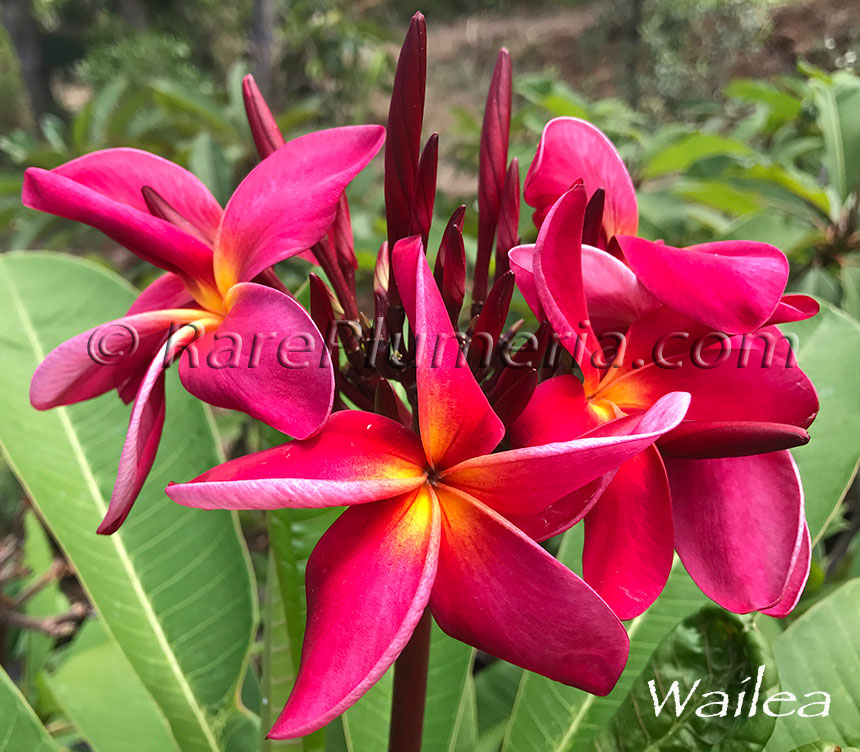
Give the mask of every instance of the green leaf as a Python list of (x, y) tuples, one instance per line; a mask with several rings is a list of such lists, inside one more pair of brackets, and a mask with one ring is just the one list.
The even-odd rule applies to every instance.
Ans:
[(199, 133), (192, 143), (189, 158), (189, 169), (205, 184), (220, 203), (224, 206), (229, 199), (233, 189), (232, 170), (223, 150), (215, 141), (209, 133), (204, 131)]
[[(524, 671), (514, 706), (503, 749), (507, 752), (562, 752), (591, 749), (590, 742), (594, 735), (611, 717), (646, 664), (655, 647), (680, 620), (697, 610), (706, 600), (676, 558), (667, 586), (655, 603), (643, 614), (626, 624), (631, 641), (630, 658), (613, 692), (605, 697), (599, 697), (557, 683), (537, 674)], [(581, 554), (581, 544), (575, 540), (583, 534), (579, 525), (564, 535), (558, 558), (573, 569)]]
[(94, 752), (181, 752), (165, 718), (152, 696), (144, 687), (123, 653), (108, 635), (98, 621), (88, 621), (76, 636), (57, 671), (45, 675), (45, 681), (56, 702), (78, 729)]
[(393, 679), (394, 667), (392, 666), (374, 686), (354, 705), (345, 712), (341, 717), (348, 752), (387, 752), (388, 748), (390, 719), (393, 690)]
[(6, 672), (0, 667), (0, 752), (58, 752), (59, 749)]
[(38, 412), (28, 404), (28, 386), (35, 367), (51, 348), (81, 331), (124, 314), (135, 295), (116, 275), (89, 262), (63, 255), (32, 252), (0, 255), (0, 309), (5, 331), (0, 348), (5, 366), (0, 373), (0, 398), (4, 419), (0, 424), (0, 448), (71, 563), (104, 624), (163, 711), (183, 752), (212, 751), (247, 745), (247, 734), (258, 734), (252, 719), (237, 703), (237, 689), (246, 665), (256, 618), (253, 579), (233, 514), (192, 510), (172, 503), (162, 492), (168, 481), (190, 478), (219, 461), (208, 409), (188, 395), (174, 378), (169, 379), (167, 421), (156, 465), (125, 525), (111, 537), (94, 533), (106, 510), (130, 411), (112, 393), (79, 405)]
[(860, 264), (847, 262), (842, 267), (840, 277), (842, 289), (842, 299), (839, 306), (855, 319), (860, 319)]
[(476, 697), (478, 730), (480, 742), (497, 750), (503, 741), (514, 703), (523, 674), (523, 669), (501, 660), (497, 660), (476, 674), (474, 680)]
[[(822, 739), (830, 739), (841, 745), (860, 745), (860, 658), (857, 645), (857, 636), (860, 632), (860, 578), (845, 584), (795, 621), (773, 645), (783, 690), (793, 692), (799, 701), (784, 705), (780, 712), (791, 714), (779, 719), (767, 748), (768, 752), (781, 752)], [(823, 696), (803, 697), (812, 692), (827, 692), (833, 700), (828, 715), (823, 717), (800, 717), (798, 713), (801, 706), (824, 700)], [(807, 709), (807, 715), (823, 712), (824, 707), (820, 705)]]
[(823, 299), (830, 303), (838, 303), (841, 293), (838, 283), (830, 273), (817, 264), (814, 264), (794, 280), (790, 287), (790, 292), (802, 293)]
[[(709, 605), (686, 619), (663, 639), (608, 726), (594, 739), (593, 750), (597, 752), (668, 752), (712, 749), (759, 752), (772, 733), (775, 718), (763, 712), (760, 703), (778, 689), (779, 681), (769, 646), (747, 617), (740, 617)], [(673, 689), (677, 689), (676, 699), (671, 698), (658, 713), (658, 707)], [(759, 675), (761, 692), (755, 707)]]
[(816, 386), (820, 402), (820, 412), (809, 430), (811, 439), (808, 445), (792, 450), (803, 480), (807, 519), (814, 544), (818, 542), (834, 516), (857, 471), (860, 451), (857, 440), (856, 417), (860, 412), (860, 393), (857, 388), (857, 375), (860, 371), (860, 324), (836, 308), (824, 304), (819, 314), (812, 319), (783, 326), (784, 330), (797, 336), (799, 344), (796, 351), (798, 363)]
[(810, 81), (810, 87), (817, 110), (817, 121), (824, 138), (824, 150), (823, 161), (828, 173), (830, 183), (843, 202), (856, 187), (860, 172), (860, 119), (856, 116), (860, 108), (860, 78), (848, 73), (836, 73), (830, 83), (819, 79)]
[(701, 160), (717, 156), (745, 156), (753, 153), (752, 149), (742, 142), (716, 135), (704, 133), (696, 133), (685, 137), (654, 154), (642, 168), (641, 173), (645, 179), (652, 179), (669, 173), (682, 172)]
[(468, 711), (468, 695), (467, 682), (471, 676), (475, 650), (469, 646), (446, 635), (434, 622), (432, 626), (427, 688), (427, 709), (424, 720), (422, 752), (454, 752), (461, 726)]

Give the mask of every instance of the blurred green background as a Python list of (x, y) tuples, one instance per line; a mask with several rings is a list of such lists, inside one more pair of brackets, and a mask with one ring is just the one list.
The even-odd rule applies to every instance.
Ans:
[[(461, 203), (474, 204), (479, 122), (497, 48), (506, 45), (513, 55), (516, 92), (512, 150), (524, 174), (542, 126), (551, 115), (579, 115), (595, 121), (617, 143), (637, 182), (644, 234), (681, 246), (716, 238), (748, 237), (778, 244), (793, 259), (794, 286), (860, 313), (856, 184), (860, 166), (860, 124), (847, 114), (860, 103), (860, 88), (854, 73), (860, 48), (860, 20), (853, 0), (615, 0), (611, 2), (519, 2), (432, 0), (421, 7), (428, 19), (429, 55), (426, 130), (442, 133), (437, 226)], [(250, 0), (227, 4), (206, 0), (178, 3), (147, 0), (1, 0), (0, 51), (0, 231), (5, 247), (57, 249), (95, 255), (142, 284), (151, 272), (89, 228), (21, 209), (18, 196), (24, 166), (50, 167), (94, 149), (128, 144), (153, 151), (193, 169), (223, 202), (256, 159), (241, 105), (240, 80), (253, 71), (288, 137), (317, 127), (384, 120), (398, 46), (414, 7), (391, 0), (298, 2)], [(382, 233), (382, 190), (359, 190), (353, 211), (359, 253), (368, 273)], [(525, 211), (521, 232), (526, 240), (535, 232)], [(376, 176), (372, 172), (363, 178), (368, 188)]]

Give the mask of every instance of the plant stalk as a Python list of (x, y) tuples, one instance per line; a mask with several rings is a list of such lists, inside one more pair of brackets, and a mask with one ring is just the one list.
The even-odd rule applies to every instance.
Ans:
[(395, 662), (389, 744), (389, 752), (421, 752), (422, 737), (430, 647), (431, 621), (429, 609), (426, 609), (405, 648)]

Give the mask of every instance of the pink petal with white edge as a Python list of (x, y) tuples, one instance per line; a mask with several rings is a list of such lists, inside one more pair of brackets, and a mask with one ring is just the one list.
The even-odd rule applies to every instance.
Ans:
[(780, 602), (789, 584), (798, 559), (802, 556), (805, 525), (802, 488), (796, 466), (788, 450), (747, 457), (701, 460), (665, 459), (671, 487), (677, 550), (688, 572), (707, 596), (728, 610), (744, 613), (771, 608)]
[(771, 607), (761, 611), (766, 615), (776, 618), (783, 618), (787, 616), (794, 610), (802, 595), (810, 572), (811, 558), (811, 542), (808, 527), (805, 523), (800, 552), (794, 564), (788, 581), (779, 601)]
[(354, 410), (335, 412), (316, 436), (303, 441), (293, 441), (267, 450), (231, 460), (208, 471), (189, 483), (169, 485), (166, 494), (182, 505), (211, 509), (223, 508), (240, 509), (312, 508), (357, 504), (385, 499), (414, 490), (425, 482), (425, 458), (419, 438), (398, 422), (375, 414)]
[(504, 437), (504, 426), (493, 410), (462, 356), (458, 341), (440, 293), (429, 268), (420, 238), (414, 237), (396, 242), (392, 256), (393, 269), (404, 307), (417, 338), (417, 380), (420, 433), (428, 457), (436, 467), (447, 467), (467, 458), (491, 452)]
[(306, 438), (322, 425), (330, 413), (334, 395), (334, 375), (329, 353), (319, 332), (308, 314), (294, 299), (272, 288), (252, 283), (241, 283), (232, 288), (226, 300), (228, 313), (216, 331), (209, 332), (185, 352), (180, 363), (180, 377), (186, 389), (197, 397), (216, 406), (242, 411), (295, 438)]
[(555, 502), (616, 468), (653, 444), (659, 437), (679, 424), (691, 402), (688, 393), (678, 392), (665, 395), (646, 412), (626, 419), (617, 434), (583, 438), (510, 450), (467, 460), (443, 472), (441, 476), (443, 482), (473, 496), (502, 514), (526, 515), (539, 513)]
[(443, 487), (437, 488), (442, 509), (442, 538), (435, 584), (430, 599), (431, 612), (441, 628), (451, 636), (526, 669), (595, 694), (606, 695), (615, 685), (625, 664), (630, 646), (626, 632), (612, 611), (586, 583), (511, 524), (478, 501)]
[(777, 309), (788, 278), (789, 266), (785, 255), (777, 248), (765, 243), (750, 241), (721, 241), (679, 248), (635, 237), (621, 236), (617, 239), (627, 262), (645, 288), (662, 303), (694, 320), (729, 334), (750, 332), (764, 325)]
[(585, 543), (583, 553), (583, 577), (607, 603), (621, 620), (632, 619), (644, 612), (660, 594), (668, 578), (674, 555), (674, 541), (671, 496), (665, 469), (658, 450), (652, 446), (619, 467), (611, 483), (585, 518)]
[(508, 254), (510, 268), (514, 273), (517, 286), (533, 314), (540, 322), (546, 318), (541, 304), (534, 278), (533, 265), (535, 246), (531, 244), (517, 246), (511, 249)]
[(285, 707), (269, 734), (270, 739), (286, 739), (306, 735), (322, 727), (351, 706), (381, 677), (405, 647), (428, 602), (437, 567), (440, 537), (440, 515), (438, 501), (427, 486), (411, 495), (347, 510), (322, 537), (308, 560), (306, 582), (308, 613), (301, 662), (296, 683)]
[(333, 223), (341, 194), (354, 177), (371, 161), (383, 144), (385, 130), (380, 126), (352, 126), (313, 132), (290, 141), (275, 151), (250, 172), (238, 187), (227, 205), (216, 241), (214, 260), (215, 276), (220, 290), (224, 295), (235, 283), (248, 281), (273, 264), (309, 249), (325, 235)]
[(535, 244), (533, 262), (534, 278), (541, 305), (561, 344), (571, 353), (583, 372), (586, 388), (593, 388), (600, 381), (600, 375), (592, 360), (592, 354), (599, 354), (601, 349), (590, 323), (584, 285), (581, 258), (582, 245), (581, 241), (586, 202), (585, 190), (580, 182), (563, 195), (552, 207), (543, 224)]
[(119, 463), (117, 476), (107, 512), (97, 531), (100, 534), (111, 534), (120, 527), (128, 515), (148, 475), (156, 456), (165, 418), (165, 370), (177, 351), (192, 341), (198, 335), (194, 327), (183, 327), (163, 345), (148, 368), (136, 397)]
[(49, 353), (36, 369), (30, 385), (30, 401), (33, 406), (41, 410), (86, 400), (123, 385), (131, 378), (146, 370), (154, 355), (167, 337), (170, 330), (194, 321), (200, 317), (200, 310), (178, 309), (147, 312), (121, 318), (96, 327), (61, 344)]
[(550, 207), (576, 180), (583, 179), (589, 200), (597, 190), (602, 188), (605, 192), (603, 228), (607, 238), (620, 234), (635, 234), (638, 226), (638, 215), (635, 191), (629, 174), (611, 141), (600, 130), (590, 123), (574, 117), (559, 117), (548, 122), (543, 131), (537, 152), (525, 179), (524, 196), (527, 203), (536, 209), (534, 217), (536, 225), (540, 226)]
[(221, 215), (221, 208), (205, 187), (193, 174), (162, 158), (134, 149), (109, 149), (88, 154), (50, 171), (34, 168), (26, 170), (21, 199), (26, 206), (87, 224), (98, 229), (145, 260), (169, 271), (180, 273), (207, 284), (212, 281), (212, 251), (210, 246), (198, 237), (150, 213), (141, 191), (144, 185), (154, 189), (190, 222), (212, 237)]

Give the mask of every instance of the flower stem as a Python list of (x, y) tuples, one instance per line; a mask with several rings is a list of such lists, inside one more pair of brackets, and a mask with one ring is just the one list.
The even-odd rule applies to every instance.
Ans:
[(412, 636), (395, 663), (391, 720), (390, 725), (389, 752), (421, 752), (422, 736), (430, 646), (431, 620), (429, 609), (427, 608), (419, 621)]

